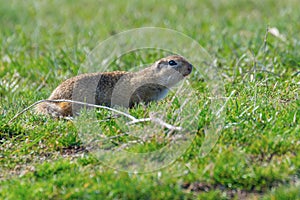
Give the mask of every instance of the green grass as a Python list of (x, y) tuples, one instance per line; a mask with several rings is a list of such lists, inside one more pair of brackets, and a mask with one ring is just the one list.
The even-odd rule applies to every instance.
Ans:
[[(298, 0), (258, 1), (162, 1), (131, 1), (130, 4), (124, 1), (8, 1), (0, 0), (0, 166), (0, 199), (177, 199), (243, 199), (300, 199), (300, 128), (299, 124), (300, 112), (299, 90), (300, 86), (300, 23), (299, 4)], [(210, 103), (206, 83), (194, 73), (189, 78), (191, 85), (199, 94), (197, 105), (202, 111), (198, 117), (198, 126), (196, 136), (191, 145), (173, 164), (152, 173), (129, 173), (116, 170), (107, 166), (86, 150), (79, 137), (77, 128), (72, 121), (54, 119), (35, 115), (32, 110), (17, 118), (10, 126), (6, 124), (16, 113), (38, 100), (47, 98), (55, 87), (65, 79), (76, 75), (87, 54), (100, 42), (114, 34), (130, 29), (145, 26), (155, 26), (178, 30), (198, 41), (215, 59), (224, 83), (226, 98), (234, 91), (234, 95), (228, 100), (225, 109), (224, 127), (216, 144), (210, 153), (204, 158), (199, 156), (199, 149), (204, 140), (203, 130), (210, 122), (212, 115), (207, 107)], [(154, 51), (140, 57), (128, 55), (120, 65), (114, 62), (111, 71), (133, 64), (148, 63), (158, 58), (163, 53)], [(168, 110), (170, 114), (178, 105), (164, 109), (171, 97), (157, 104), (152, 104), (147, 107), (139, 106), (130, 111), (132, 115), (140, 118), (147, 117), (148, 112)], [(163, 147), (165, 143), (157, 141), (164, 137), (164, 129), (157, 135), (147, 139), (150, 141), (132, 146), (127, 150), (137, 152), (150, 151)], [(121, 133), (119, 124), (114, 120), (100, 123), (101, 130), (110, 136)], [(112, 146), (118, 146), (135, 138), (125, 135), (113, 140)], [(285, 39), (266, 33), (267, 27), (276, 27)], [(100, 112), (98, 118), (110, 116), (109, 112)], [(168, 115), (171, 124), (173, 115)]]

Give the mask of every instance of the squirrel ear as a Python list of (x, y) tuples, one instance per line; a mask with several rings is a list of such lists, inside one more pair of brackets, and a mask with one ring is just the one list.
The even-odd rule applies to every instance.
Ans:
[(156, 64), (158, 69), (161, 69), (163, 66), (163, 61), (158, 61), (157, 64)]

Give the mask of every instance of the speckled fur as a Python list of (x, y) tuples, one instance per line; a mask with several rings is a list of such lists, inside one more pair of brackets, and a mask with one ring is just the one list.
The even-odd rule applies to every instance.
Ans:
[[(140, 102), (146, 103), (159, 100), (166, 95), (169, 87), (171, 87), (178, 82), (184, 77), (191, 73), (192, 65), (187, 60), (180, 56), (175, 55), (160, 59), (151, 66), (138, 72), (127, 72), (121, 71), (98, 73), (82, 74), (68, 79), (59, 85), (52, 93), (49, 98), (51, 100), (64, 99), (80, 101), (100, 105), (112, 106), (113, 105), (119, 105), (127, 107), (131, 107)], [(36, 112), (40, 114), (50, 115), (56, 117), (67, 116), (71, 116), (79, 111), (83, 107), (73, 104), (64, 102), (60, 103), (52, 103), (44, 102), (36, 106)], [(168, 65), (168, 60), (173, 60), (177, 62), (177, 66), (172, 66)], [(180, 73), (174, 73), (175, 70)], [(132, 88), (136, 88), (134, 92)], [(125, 102), (127, 98), (129, 102)], [(116, 85), (118, 86), (115, 92)], [(136, 87), (140, 85), (142, 87)]]

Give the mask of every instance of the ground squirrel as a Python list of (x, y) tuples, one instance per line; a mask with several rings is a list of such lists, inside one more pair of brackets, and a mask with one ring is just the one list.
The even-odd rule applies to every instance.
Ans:
[[(131, 107), (140, 102), (146, 103), (159, 100), (163, 98), (167, 95), (168, 89), (177, 83), (191, 73), (193, 66), (183, 57), (176, 55), (172, 55), (159, 60), (149, 67), (137, 72), (129, 72), (121, 71), (84, 74), (79, 75), (66, 80), (57, 87), (52, 93), (49, 98), (49, 100), (65, 99), (90, 103), (100, 105), (111, 106), (118, 105), (126, 107)], [(54, 103), (44, 102), (36, 106), (36, 113), (50, 115), (56, 117), (73, 116), (73, 114), (77, 113), (82, 106), (66, 102)]]

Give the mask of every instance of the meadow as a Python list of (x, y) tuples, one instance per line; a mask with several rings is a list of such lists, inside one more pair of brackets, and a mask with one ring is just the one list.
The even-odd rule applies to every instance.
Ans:
[[(167, 1), (115, 1), (94, 0), (86, 1), (55, 0), (49, 1), (8, 1), (0, 0), (0, 180), (0, 199), (300, 199), (300, 102), (299, 98), (300, 84), (300, 6), (297, 0), (236, 1), (232, 0)], [(211, 123), (211, 113), (204, 102), (211, 104), (205, 81), (194, 73), (188, 78), (192, 88), (200, 94), (196, 104), (201, 112), (198, 116), (198, 127), (194, 131), (195, 138), (187, 150), (168, 166), (146, 173), (125, 172), (110, 167), (90, 153), (79, 137), (78, 130), (73, 121), (55, 119), (44, 116), (36, 115), (32, 109), (20, 116), (10, 124), (7, 123), (13, 116), (36, 101), (47, 98), (55, 87), (65, 79), (77, 75), (88, 54), (102, 41), (120, 32), (139, 27), (160, 27), (176, 30), (196, 40), (213, 58), (223, 83), (226, 102), (224, 106), (224, 125), (212, 150), (204, 157), (199, 156), (199, 149), (205, 138), (204, 133), (205, 127)], [(138, 106), (128, 111), (136, 117), (142, 118), (153, 110), (162, 110), (171, 97), (171, 95), (157, 104), (153, 103), (146, 107)], [(129, 55), (121, 62), (122, 66), (127, 66), (137, 62), (141, 64), (152, 62), (162, 54), (155, 51), (137, 58)], [(127, 151), (142, 152), (160, 148), (164, 144), (150, 138), (148, 142), (135, 145)], [(101, 128), (109, 136), (120, 134), (119, 126), (113, 119), (100, 123)], [(124, 135), (108, 142), (118, 146), (130, 140), (130, 136)], [(108, 111), (99, 110), (99, 120), (111, 115)], [(115, 62), (110, 70), (117, 70), (120, 63)]]

